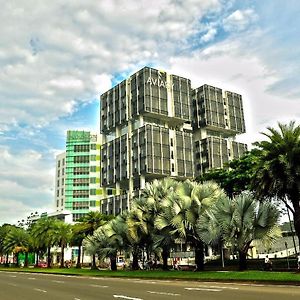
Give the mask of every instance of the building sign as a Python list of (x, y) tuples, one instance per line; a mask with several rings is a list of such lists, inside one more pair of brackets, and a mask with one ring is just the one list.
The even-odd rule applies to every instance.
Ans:
[(148, 77), (147, 82), (146, 80), (146, 84), (148, 84), (156, 86), (165, 88), (170, 89), (175, 84), (170, 85), (168, 82), (163, 80), (159, 78)]

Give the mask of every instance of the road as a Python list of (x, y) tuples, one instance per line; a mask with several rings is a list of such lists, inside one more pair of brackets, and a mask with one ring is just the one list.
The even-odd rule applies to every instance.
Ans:
[(236, 300), (260, 299), (267, 300), (300, 299), (300, 286), (269, 285), (259, 284), (228, 283), (195, 281), (155, 280), (130, 279), (87, 277), (55, 275), (26, 273), (0, 272), (0, 300), (94, 300), (98, 299), (104, 300), (108, 299), (123, 300), (177, 300), (187, 299), (190, 300)]

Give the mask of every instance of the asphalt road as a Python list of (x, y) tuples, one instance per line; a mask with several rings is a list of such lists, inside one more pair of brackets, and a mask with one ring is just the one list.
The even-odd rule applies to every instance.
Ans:
[(120, 300), (124, 299), (129, 300), (153, 300), (162, 299), (166, 300), (170, 299), (207, 300), (245, 300), (252, 299), (275, 300), (300, 299), (300, 286), (269, 285), (259, 284), (226, 283), (214, 282), (162, 280), (162, 281), (155, 280), (103, 278), (54, 275), (27, 273), (0, 272), (0, 300), (94, 300), (99, 299), (103, 300), (110, 299)]

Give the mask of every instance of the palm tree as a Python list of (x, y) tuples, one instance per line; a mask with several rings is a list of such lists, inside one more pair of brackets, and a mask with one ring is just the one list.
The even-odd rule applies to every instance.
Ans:
[(0, 255), (6, 255), (5, 263), (7, 266), (8, 262), (9, 253), (6, 249), (5, 251), (5, 242), (4, 242), (6, 237), (10, 231), (14, 228), (17, 228), (13, 225), (7, 224), (3, 224), (0, 228)]
[(126, 215), (119, 215), (114, 219), (113, 219), (97, 229), (91, 237), (91, 235), (86, 238), (84, 242), (85, 247), (87, 252), (93, 255), (97, 254), (101, 258), (109, 258), (111, 265), (111, 270), (116, 272), (117, 268), (116, 261), (118, 252), (122, 252), (128, 247), (129, 243), (127, 239)]
[(201, 184), (187, 180), (179, 184), (174, 191), (170, 193), (162, 203), (162, 212), (156, 217), (155, 224), (159, 230), (166, 229), (168, 230), (170, 234), (174, 236), (174, 239), (184, 240), (193, 246), (195, 251), (195, 262), (197, 270), (203, 270), (204, 266), (204, 244), (197, 230), (197, 224), (200, 216), (220, 198), (224, 196), (224, 193), (217, 184), (210, 182), (206, 182)]
[(40, 219), (33, 225), (31, 229), (31, 233), (38, 246), (38, 247), (47, 249), (47, 267), (50, 268), (51, 266), (51, 248), (56, 242), (56, 236), (55, 231), (57, 227), (57, 219), (45, 217)]
[[(96, 229), (103, 225), (108, 221), (112, 219), (112, 216), (104, 215), (97, 211), (91, 211), (83, 217), (80, 221), (82, 228), (82, 232), (84, 232), (85, 236), (92, 236), (94, 233)], [(94, 253), (92, 256), (92, 264), (91, 268), (96, 270), (96, 257)]]
[(280, 236), (280, 230), (278, 224), (280, 214), (277, 208), (270, 202), (259, 202), (249, 193), (242, 193), (242, 194), (232, 199), (225, 197), (216, 203), (214, 210), (215, 217), (221, 229), (223, 238), (227, 243), (238, 250), (239, 254), (239, 267), (241, 271), (247, 269), (247, 254), (250, 246), (253, 240), (259, 240), (264, 243), (271, 244), (274, 240)]
[(178, 184), (178, 182), (170, 178), (165, 178), (161, 180), (155, 180), (151, 183), (147, 183), (141, 197), (134, 199), (131, 210), (127, 218), (128, 231), (129, 237), (134, 245), (133, 250), (133, 260), (132, 269), (138, 269), (138, 258), (139, 250), (146, 248), (147, 255), (147, 259), (150, 260), (150, 252), (153, 251), (157, 252), (158, 249), (162, 249), (163, 264), (163, 268), (167, 270), (167, 255), (170, 251), (170, 247), (172, 246), (169, 233), (164, 229), (158, 231), (154, 225), (154, 221), (157, 215), (162, 209), (162, 201), (175, 189)]
[(279, 130), (269, 127), (267, 133), (263, 133), (268, 139), (267, 141), (257, 142), (253, 145), (257, 146), (259, 151), (257, 152), (258, 162), (256, 168), (256, 173), (253, 182), (253, 188), (259, 197), (277, 198), (284, 203), (293, 214), (294, 218), (294, 225), (298, 238), (299, 244), (300, 246), (300, 159), (300, 125), (296, 126), (294, 121), (287, 124), (278, 123)]
[(85, 235), (85, 231), (83, 227), (82, 229), (82, 224), (78, 223), (77, 223), (72, 226), (72, 235), (70, 243), (73, 246), (78, 246), (78, 254), (77, 259), (76, 268), (81, 268), (81, 252), (83, 241), (86, 236)]
[(27, 267), (28, 265), (28, 253), (30, 245), (30, 237), (27, 231), (22, 228), (14, 228), (9, 231), (4, 240), (4, 247), (3, 247), (6, 252), (12, 252), (15, 254), (16, 258), (16, 263), (18, 267), (19, 265), (19, 253), (25, 253), (25, 262), (24, 266)]
[(69, 224), (67, 224), (62, 221), (57, 221), (54, 228), (53, 235), (53, 241), (57, 243), (61, 248), (61, 252), (60, 267), (63, 268), (64, 268), (64, 250), (67, 245), (70, 241), (72, 236), (71, 225)]

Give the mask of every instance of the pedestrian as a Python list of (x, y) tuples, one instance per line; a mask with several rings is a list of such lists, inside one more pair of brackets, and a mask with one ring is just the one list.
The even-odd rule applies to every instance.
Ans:
[(267, 254), (264, 261), (264, 268), (266, 271), (270, 271), (272, 268), (272, 264)]
[(297, 257), (298, 270), (300, 271), (300, 251)]

